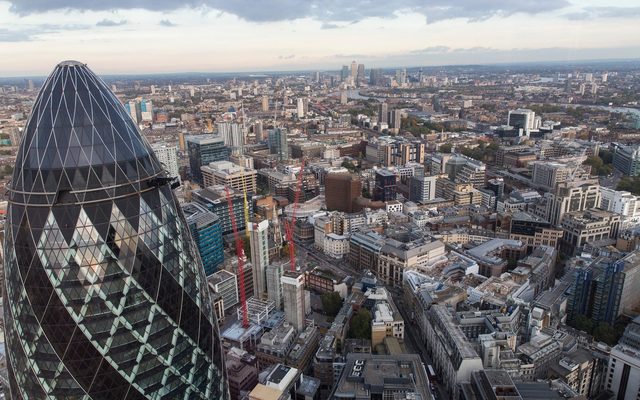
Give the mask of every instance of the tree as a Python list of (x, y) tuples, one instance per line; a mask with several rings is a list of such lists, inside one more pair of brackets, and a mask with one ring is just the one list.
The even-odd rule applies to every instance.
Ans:
[(335, 317), (339, 311), (342, 306), (342, 300), (340, 296), (337, 292), (329, 292), (331, 293), (326, 293), (321, 296), (323, 310), (327, 316)]
[(341, 165), (343, 167), (347, 169), (351, 172), (355, 172), (357, 168), (353, 163), (348, 160), (344, 160)]
[(441, 145), (438, 150), (442, 153), (451, 153), (452, 148), (451, 144), (447, 143)]
[(591, 333), (593, 328), (593, 321), (586, 316), (581, 314), (575, 317), (573, 324), (574, 328), (589, 333)]
[(618, 184), (617, 189), (618, 190), (628, 191), (635, 195), (640, 195), (640, 177), (635, 177), (625, 176), (621, 178)]
[(349, 330), (348, 335), (350, 338), (365, 339), (371, 339), (371, 313), (367, 309), (361, 308), (352, 318), (350, 322)]
[(593, 330), (593, 335), (595, 340), (604, 342), (610, 345), (615, 345), (618, 339), (614, 327), (606, 323), (601, 323)]

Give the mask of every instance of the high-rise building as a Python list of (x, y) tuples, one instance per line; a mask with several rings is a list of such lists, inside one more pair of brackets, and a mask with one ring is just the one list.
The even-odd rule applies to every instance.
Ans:
[(612, 348), (610, 355), (608, 369), (605, 379), (604, 386), (605, 389), (613, 392), (613, 399), (620, 400), (637, 398), (640, 388), (640, 317), (636, 317), (625, 329), (624, 333), (618, 344)]
[(308, 98), (298, 98), (297, 101), (297, 114), (298, 118), (304, 118), (306, 115), (308, 111)]
[(374, 68), (370, 69), (370, 75), (369, 84), (372, 85), (380, 85), (382, 78), (382, 71), (379, 69), (372, 69)]
[(8, 377), (12, 399), (73, 398), (96, 399), (130, 399), (191, 397), (202, 399), (227, 398), (218, 331), (202, 266), (164, 170), (123, 106), (105, 84), (82, 63), (67, 61), (58, 65), (46, 81), (36, 100), (16, 157), (16, 165), (9, 191), (4, 255), (5, 288), (4, 315)]
[(565, 213), (584, 210), (599, 207), (601, 199), (601, 195), (598, 184), (583, 183), (577, 182), (565, 182), (557, 185), (555, 192), (545, 194), (546, 205), (543, 217), (553, 225), (560, 225)]
[(378, 122), (384, 124), (388, 123), (389, 122), (388, 103), (384, 102), (381, 102), (379, 106), (378, 118)]
[(410, 200), (417, 203), (425, 203), (435, 198), (435, 190), (436, 186), (437, 176), (415, 176), (411, 177), (410, 186)]
[(127, 112), (135, 124), (139, 124), (142, 120), (140, 102), (139, 104), (136, 100), (132, 100), (126, 103), (125, 104), (125, 108)]
[(355, 60), (351, 62), (350, 75), (354, 83), (356, 82), (358, 70), (358, 65), (356, 61)]
[(304, 289), (304, 274), (297, 272), (289, 271), (285, 271), (281, 279), (283, 295), (283, 301), (285, 316), (286, 320), (294, 326), (298, 331), (302, 331), (305, 326), (305, 306), (304, 302), (305, 298)]
[(217, 185), (223, 185), (242, 192), (246, 191), (247, 193), (254, 194), (257, 192), (257, 171), (253, 169), (249, 169), (233, 163), (229, 161), (217, 161), (201, 168), (203, 184), (206, 187)]
[(269, 110), (269, 97), (265, 95), (263, 95), (261, 104), (262, 106), (262, 111), (264, 112), (268, 112)]
[(619, 314), (621, 300), (625, 281), (624, 262), (611, 260), (606, 258), (598, 258), (590, 265), (576, 270), (575, 280), (569, 290), (569, 298), (567, 304), (567, 311), (569, 320), (574, 320), (579, 315), (585, 316), (593, 322), (595, 326), (603, 322), (613, 325)]
[(200, 184), (203, 183), (201, 170), (200, 167), (207, 165), (212, 162), (219, 161), (224, 161), (229, 159), (230, 149), (226, 147), (222, 137), (209, 134), (204, 135), (186, 136), (186, 140), (190, 169), (190, 173), (194, 181)]
[(236, 153), (240, 152), (243, 145), (244, 147), (245, 141), (244, 134), (242, 125), (240, 124), (228, 122), (221, 122), (216, 124), (218, 135), (222, 137), (225, 145), (232, 148), (232, 152)]
[(354, 201), (362, 195), (362, 182), (358, 176), (344, 173), (329, 173), (325, 179), (325, 197), (327, 210), (336, 210), (346, 212), (354, 212), (355, 208)]
[(388, 122), (389, 124), (389, 128), (398, 131), (401, 127), (402, 114), (402, 110), (397, 109), (389, 112), (389, 118)]
[(636, 176), (640, 175), (640, 147), (636, 146), (630, 146), (619, 144), (615, 144), (614, 148), (613, 165), (615, 169), (628, 176)]
[(365, 72), (365, 68), (364, 64), (358, 64), (356, 80), (356, 82), (358, 86), (366, 81)]
[(261, 142), (264, 140), (263, 123), (262, 121), (257, 121), (254, 126), (255, 141), (257, 142)]
[(396, 200), (397, 191), (396, 174), (388, 169), (380, 169), (376, 171), (375, 182), (374, 196), (374, 200), (381, 201), (387, 201)]
[(177, 153), (179, 148), (175, 145), (170, 145), (166, 143), (153, 143), (152, 148), (159, 162), (163, 165), (167, 172), (170, 177), (177, 177), (179, 180), (180, 176)]
[(269, 264), (269, 246), (268, 242), (269, 232), (268, 233), (269, 223), (266, 219), (258, 223), (254, 222), (250, 222), (248, 228), (250, 237), (251, 257), (253, 268), (254, 294), (256, 298), (263, 298), (267, 292), (266, 271)]
[(147, 122), (151, 122), (153, 119), (153, 105), (151, 100), (142, 100), (140, 103), (140, 109), (141, 121)]
[(350, 66), (345, 65), (343, 66), (342, 67), (340, 77), (343, 82), (350, 76), (349, 67)]
[(277, 310), (282, 310), (283, 305), (282, 290), (282, 286), (281, 279), (285, 268), (285, 264), (278, 263), (276, 264), (270, 264), (266, 269), (266, 284), (268, 299), (269, 301), (273, 301)]
[(268, 143), (269, 149), (271, 154), (276, 154), (279, 162), (281, 161), (289, 159), (289, 150), (287, 134), (287, 130), (282, 128), (276, 128), (268, 131)]
[(513, 127), (517, 129), (522, 129), (527, 136), (530, 131), (540, 128), (537, 124), (534, 111), (527, 109), (517, 109), (515, 110), (510, 110), (508, 114), (508, 125)]
[(198, 249), (206, 276), (209, 276), (218, 270), (219, 266), (224, 262), (224, 246), (222, 236), (221, 226), (219, 217), (206, 209), (203, 205), (196, 203), (187, 203), (182, 206), (186, 219), (187, 224)]
[[(233, 232), (232, 223), (229, 211), (227, 197), (225, 187), (221, 186), (212, 186), (192, 193), (193, 201), (200, 203), (220, 218), (221, 227), (223, 236)], [(245, 229), (245, 219), (243, 218), (245, 211), (245, 206), (243, 193), (230, 188), (229, 192), (233, 209), (233, 213), (236, 218), (237, 229), (241, 231)], [(248, 202), (249, 215), (253, 215), (253, 202)]]

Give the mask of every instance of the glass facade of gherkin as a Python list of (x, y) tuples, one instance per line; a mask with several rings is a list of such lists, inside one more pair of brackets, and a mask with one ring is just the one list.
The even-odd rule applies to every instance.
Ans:
[(115, 95), (84, 64), (63, 61), (50, 75), (37, 98), (23, 135), (10, 188), (5, 240), (5, 283), (4, 312), (11, 397), (17, 399), (225, 399), (226, 388), (217, 325), (212, 311), (202, 266), (164, 170)]

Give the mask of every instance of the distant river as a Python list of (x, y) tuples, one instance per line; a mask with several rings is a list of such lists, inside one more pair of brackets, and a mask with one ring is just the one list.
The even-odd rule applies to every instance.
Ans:
[(636, 129), (640, 129), (640, 109), (635, 108), (623, 107), (599, 106), (587, 106), (587, 107), (600, 109), (605, 110), (616, 113), (624, 113), (630, 115), (634, 122), (634, 126)]

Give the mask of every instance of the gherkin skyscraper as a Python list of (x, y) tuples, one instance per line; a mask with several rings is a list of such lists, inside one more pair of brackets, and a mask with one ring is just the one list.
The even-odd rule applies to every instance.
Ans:
[(213, 315), (203, 269), (171, 187), (170, 180), (151, 149), (119, 101), (100, 79), (82, 63), (67, 61), (58, 65), (47, 80), (38, 96), (23, 135), (10, 188), (5, 237), (5, 282), (4, 313), (11, 396), (15, 399), (214, 399), (227, 398), (217, 324)]

